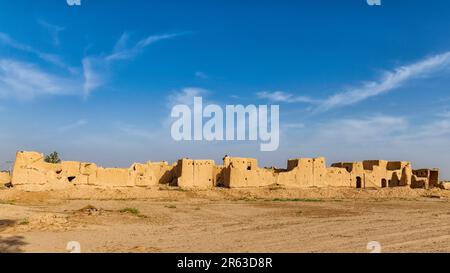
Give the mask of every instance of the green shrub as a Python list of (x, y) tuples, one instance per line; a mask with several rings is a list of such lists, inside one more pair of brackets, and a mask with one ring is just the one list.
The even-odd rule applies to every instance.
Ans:
[(61, 159), (60, 159), (58, 154), (56, 151), (51, 153), (50, 154), (45, 156), (44, 161), (48, 163), (56, 164), (61, 163)]

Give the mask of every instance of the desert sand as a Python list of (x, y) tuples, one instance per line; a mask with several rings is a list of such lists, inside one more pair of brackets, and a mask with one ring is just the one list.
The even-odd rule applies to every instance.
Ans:
[(368, 253), (367, 244), (371, 241), (380, 242), (383, 252), (450, 252), (450, 191), (436, 189), (430, 190), (403, 188), (389, 188), (376, 190), (337, 188), (289, 189), (280, 188), (246, 189), (185, 190), (160, 186), (156, 188), (141, 188), (103, 189), (88, 187), (80, 187), (59, 191), (29, 192), (6, 188), (0, 190), (0, 252), (67, 252), (66, 247), (69, 241), (79, 241), (82, 252), (274, 252), (357, 252)]

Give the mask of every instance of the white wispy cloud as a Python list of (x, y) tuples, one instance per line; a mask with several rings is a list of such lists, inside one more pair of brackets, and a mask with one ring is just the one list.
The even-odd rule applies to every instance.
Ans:
[(73, 95), (78, 93), (81, 88), (80, 82), (70, 77), (62, 77), (45, 71), (33, 64), (7, 59), (0, 59), (0, 97), (4, 98), (11, 97), (22, 99), (31, 99), (40, 95)]
[(101, 59), (93, 57), (85, 57), (82, 61), (83, 73), (84, 81), (83, 85), (83, 89), (84, 97), (87, 98), (91, 93), (93, 91), (101, 86), (105, 83), (105, 71), (107, 71), (107, 64)]
[[(112, 53), (108, 55), (86, 56), (81, 60), (81, 67), (77, 68), (72, 67), (64, 63), (58, 55), (44, 52), (26, 44), (18, 42), (7, 34), (0, 32), (0, 44), (2, 44), (21, 51), (32, 54), (44, 61), (67, 70), (71, 75), (66, 77), (60, 76), (54, 73), (46, 72), (41, 66), (29, 63), (11, 59), (1, 59), (2, 63), (0, 74), (0, 96), (5, 97), (14, 96), (20, 98), (27, 98), (29, 99), (41, 94), (83, 94), (86, 99), (93, 91), (104, 85), (107, 81), (107, 74), (113, 62), (121, 60), (128, 60), (133, 58), (140, 54), (144, 49), (150, 45), (160, 41), (174, 38), (186, 33), (173, 33), (158, 35), (151, 35), (139, 41), (134, 45), (130, 47), (127, 46), (129, 38), (128, 33), (124, 33), (116, 43)], [(39, 24), (48, 30), (55, 44), (59, 44), (59, 40), (58, 33), (64, 30), (64, 28), (39, 20)]]
[(404, 117), (381, 115), (364, 118), (351, 118), (337, 119), (321, 124), (316, 129), (315, 134), (315, 138), (327, 138), (351, 142), (359, 143), (362, 141), (381, 140), (401, 134), (408, 128), (409, 124), (408, 120)]
[(440, 114), (439, 112), (437, 116), (442, 118), (449, 119), (450, 119), (450, 111), (446, 111), (441, 113)]
[[(44, 52), (38, 50), (33, 47), (15, 40), (7, 34), (0, 32), (0, 43), (7, 46), (33, 55), (48, 63), (64, 69), (64, 70), (57, 73), (44, 69), (45, 65), (20, 60), (11, 58), (0, 58), (0, 94), (1, 98), (7, 98), (30, 99), (42, 95), (80, 95), (83, 88), (82, 84), (83, 79), (77, 69), (65, 64), (58, 55)], [(70, 72), (69, 76), (60, 72)]]
[(137, 42), (134, 46), (128, 47), (128, 43), (130, 36), (126, 31), (121, 36), (115, 45), (113, 51), (109, 55), (87, 56), (83, 58), (82, 62), (84, 81), (84, 86), (83, 88), (85, 97), (88, 97), (91, 93), (93, 91), (104, 85), (107, 81), (107, 74), (114, 62), (119, 61), (124, 61), (132, 59), (142, 53), (144, 49), (150, 45), (163, 40), (171, 39), (186, 33), (178, 33), (158, 35), (152, 35)]
[(135, 57), (143, 51), (148, 46), (157, 42), (169, 39), (172, 39), (187, 33), (173, 33), (158, 35), (151, 35), (139, 41), (130, 47), (127, 46), (130, 35), (125, 31), (117, 42), (112, 53), (104, 59), (108, 61), (125, 60), (131, 59)]
[(151, 139), (155, 137), (155, 133), (151, 131), (140, 128), (133, 125), (122, 123), (124, 122), (116, 122), (115, 125), (116, 128), (128, 136), (137, 137), (145, 139)]
[[(113, 52), (105, 56), (105, 54), (85, 56), (81, 61), (81, 67), (75, 68), (65, 64), (58, 55), (40, 51), (31, 46), (17, 41), (5, 33), (0, 32), (0, 44), (2, 44), (21, 51), (32, 54), (44, 61), (65, 69), (72, 75), (64, 77), (53, 73), (47, 72), (39, 65), (29, 63), (11, 59), (1, 59), (0, 84), (0, 96), (5, 97), (32, 98), (38, 95), (45, 94), (61, 95), (64, 94), (82, 94), (86, 98), (95, 90), (106, 84), (110, 68), (115, 61), (132, 59), (141, 53), (146, 47), (157, 42), (177, 37), (187, 33), (173, 33), (158, 35), (151, 35), (139, 41), (131, 47), (128, 46), (129, 34), (125, 32), (116, 43), (114, 47)], [(55, 45), (59, 44), (59, 39), (58, 34), (65, 29), (42, 20), (38, 20), (39, 24), (49, 31)]]
[(370, 116), (355, 116), (343, 118), (328, 116), (322, 121), (317, 120), (306, 124), (307, 129), (301, 130), (292, 130), (282, 138), (282, 152), (294, 157), (300, 155), (307, 156), (325, 156), (328, 163), (344, 161), (356, 161), (370, 159), (403, 160), (412, 161), (414, 168), (440, 167), (445, 178), (450, 177), (450, 171), (445, 167), (450, 165), (450, 160), (447, 154), (445, 148), (450, 146), (450, 117), (444, 118), (448, 114), (443, 112), (430, 116), (423, 116), (423, 114), (415, 116), (407, 115), (403, 116), (393, 115), (374, 114)]
[[(421, 122), (420, 125), (413, 129), (413, 128), (407, 133), (397, 136), (398, 140), (409, 141), (414, 140), (427, 142), (432, 144), (433, 140), (432, 139), (446, 136), (447, 139), (450, 135), (450, 112), (444, 112), (438, 113), (433, 117), (426, 122)], [(415, 133), (411, 133), (412, 130)]]
[(70, 124), (67, 124), (59, 127), (57, 130), (62, 133), (70, 131), (86, 125), (87, 123), (88, 125), (88, 121), (84, 119), (80, 119)]
[[(303, 131), (304, 137), (303, 144), (310, 147), (327, 147), (330, 151), (338, 149), (343, 149), (347, 148), (360, 153), (362, 148), (375, 154), (378, 153), (377, 149), (392, 149), (394, 153), (396, 149), (403, 152), (414, 151), (415, 148), (427, 146), (438, 147), (435, 143), (449, 143), (450, 135), (450, 118), (441, 113), (429, 118), (425, 121), (416, 121), (411, 118), (400, 116), (376, 115), (372, 117), (333, 119), (323, 122), (319, 122), (308, 127), (308, 131)], [(299, 136), (293, 138), (298, 141)], [(285, 126), (286, 129), (293, 129)]]
[(68, 65), (66, 65), (58, 55), (49, 53), (43, 52), (32, 47), (26, 44), (21, 43), (15, 40), (8, 35), (8, 34), (0, 32), (0, 43), (6, 45), (15, 49), (23, 51), (32, 54), (45, 61), (52, 64), (62, 68), (71, 69)]
[(281, 91), (273, 91), (275, 92), (268, 91), (264, 91), (262, 92), (258, 92), (256, 96), (260, 99), (266, 99), (273, 102), (282, 103), (309, 103), (311, 104), (318, 103), (318, 101), (309, 97), (305, 96), (298, 96), (288, 93)]
[(375, 96), (382, 95), (400, 87), (412, 79), (429, 75), (449, 66), (450, 62), (450, 52), (446, 52), (446, 53), (435, 55), (412, 64), (396, 68), (392, 71), (386, 71), (380, 80), (366, 83), (360, 87), (350, 89), (333, 95), (323, 101), (317, 108), (318, 111), (326, 111), (335, 108), (355, 104)]
[(168, 102), (168, 106), (171, 107), (175, 105), (192, 105), (194, 101), (194, 97), (199, 96), (203, 96), (209, 93), (209, 91), (205, 89), (194, 87), (188, 87), (172, 93), (167, 97)]
[(398, 67), (390, 71), (386, 71), (378, 81), (370, 81), (365, 83), (359, 87), (354, 87), (332, 95), (324, 99), (318, 99), (305, 96), (300, 96), (281, 91), (268, 91), (260, 92), (256, 94), (259, 99), (266, 99), (273, 102), (284, 103), (302, 103), (313, 104), (317, 105), (314, 109), (315, 112), (322, 112), (341, 107), (355, 104), (376, 96), (378, 96), (392, 91), (403, 86), (411, 80), (423, 77), (429, 76), (450, 67), (450, 52), (436, 55), (424, 59), (412, 64)]
[(54, 46), (58, 46), (60, 45), (59, 34), (60, 32), (65, 30), (65, 28), (63, 27), (48, 23), (47, 21), (40, 19), (38, 21), (39, 25), (45, 29), (46, 29), (50, 36), (53, 44)]

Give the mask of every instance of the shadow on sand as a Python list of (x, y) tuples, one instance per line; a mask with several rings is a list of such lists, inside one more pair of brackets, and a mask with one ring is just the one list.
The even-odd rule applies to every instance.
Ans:
[[(0, 253), (18, 253), (23, 252), (22, 247), (27, 244), (24, 240), (24, 236), (8, 236), (0, 235)], [(0, 222), (0, 232), (10, 227), (17, 225), (17, 221), (13, 220), (7, 220), (1, 219)]]

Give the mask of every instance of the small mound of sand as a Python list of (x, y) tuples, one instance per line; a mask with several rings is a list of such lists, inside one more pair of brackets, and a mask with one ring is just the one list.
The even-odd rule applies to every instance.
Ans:
[(94, 216), (102, 214), (103, 209), (99, 209), (91, 205), (88, 205), (77, 211), (78, 213), (82, 213), (90, 216)]

